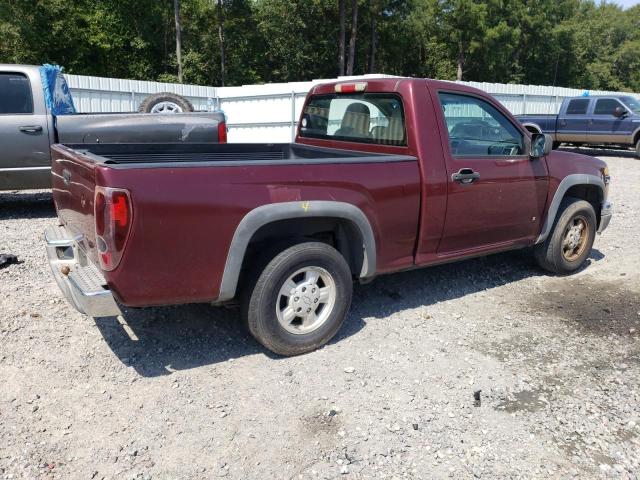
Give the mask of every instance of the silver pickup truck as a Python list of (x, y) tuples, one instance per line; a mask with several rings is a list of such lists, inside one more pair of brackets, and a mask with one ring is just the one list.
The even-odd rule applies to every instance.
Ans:
[[(50, 145), (54, 143), (205, 143), (226, 143), (226, 129), (225, 118), (223, 112), (183, 113), (165, 115), (138, 113), (109, 113), (91, 114), (77, 113), (62, 115), (53, 115), (46, 99), (47, 94), (40, 72), (40, 66), (0, 65), (0, 190), (49, 188), (51, 184), (51, 167)], [(64, 76), (58, 74), (54, 91), (68, 93)]]

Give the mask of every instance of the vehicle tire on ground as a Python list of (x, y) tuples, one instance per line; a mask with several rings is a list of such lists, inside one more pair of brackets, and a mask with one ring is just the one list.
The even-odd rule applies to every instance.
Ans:
[(635, 145), (635, 156), (636, 158), (640, 158), (640, 138), (639, 138)]
[(189, 112), (193, 112), (194, 108), (190, 101), (184, 97), (174, 93), (166, 92), (162, 92), (147, 96), (140, 105), (138, 111), (144, 113), (153, 113), (168, 114)]
[(597, 226), (597, 218), (593, 206), (587, 201), (567, 196), (562, 202), (550, 233), (546, 240), (534, 247), (534, 255), (538, 264), (544, 269), (557, 274), (569, 274), (579, 269), (591, 253)]
[(256, 271), (249, 277), (242, 295), (242, 313), (249, 332), (265, 347), (278, 355), (291, 356), (306, 353), (316, 349), (328, 342), (339, 330), (350, 308), (353, 285), (350, 268), (342, 255), (330, 245), (311, 241), (297, 244), (283, 250), (269, 261), (263, 269)]

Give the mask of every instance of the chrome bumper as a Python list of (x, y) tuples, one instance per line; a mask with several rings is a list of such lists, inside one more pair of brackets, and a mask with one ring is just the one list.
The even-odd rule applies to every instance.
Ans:
[(601, 208), (600, 223), (598, 229), (598, 233), (602, 233), (608, 226), (611, 220), (613, 213), (613, 207), (612, 203), (608, 202), (604, 202)]
[(59, 287), (71, 305), (82, 313), (94, 317), (103, 317), (120, 315), (121, 311), (98, 268), (90, 261), (78, 247), (78, 242), (82, 236), (71, 236), (63, 226), (48, 227), (44, 234), (49, 262), (54, 277)]

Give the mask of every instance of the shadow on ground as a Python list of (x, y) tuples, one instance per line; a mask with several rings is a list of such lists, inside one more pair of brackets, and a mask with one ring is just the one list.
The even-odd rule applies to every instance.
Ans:
[(630, 149), (595, 148), (589, 147), (579, 147), (563, 146), (557, 150), (576, 153), (598, 157), (618, 157), (636, 159), (635, 151)]
[(0, 220), (15, 219), (38, 218), (54, 218), (56, 215), (51, 192), (12, 192), (0, 192)]
[(150, 377), (169, 374), (173, 372), (227, 361), (231, 359), (263, 352), (267, 353), (244, 329), (239, 320), (239, 309), (235, 308), (212, 307), (206, 304), (193, 304), (159, 308), (128, 309), (123, 312), (122, 319), (112, 317), (95, 320), (100, 331), (111, 349), (124, 364), (131, 366), (142, 376)]
[[(150, 377), (170, 374), (175, 371), (210, 365), (253, 354), (264, 354), (274, 359), (278, 358), (259, 345), (245, 330), (241, 324), (239, 309), (198, 304), (159, 308), (129, 309), (123, 313), (124, 323), (114, 317), (96, 320), (96, 324), (110, 348), (123, 363), (134, 368), (141, 376)], [(331, 343), (335, 343), (358, 333), (368, 323), (406, 309), (429, 306), (538, 275), (545, 275), (532, 262), (525, 252), (511, 252), (462, 262), (379, 277), (372, 284), (355, 286), (351, 311), (343, 327)], [(595, 249), (588, 263), (598, 261), (605, 257)]]

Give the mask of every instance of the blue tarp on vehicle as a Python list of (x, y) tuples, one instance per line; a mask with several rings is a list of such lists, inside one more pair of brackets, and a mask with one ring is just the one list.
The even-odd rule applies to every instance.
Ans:
[(39, 68), (44, 94), (46, 106), (51, 112), (55, 116), (77, 113), (65, 79), (62, 73), (62, 68), (57, 65), (44, 64)]

